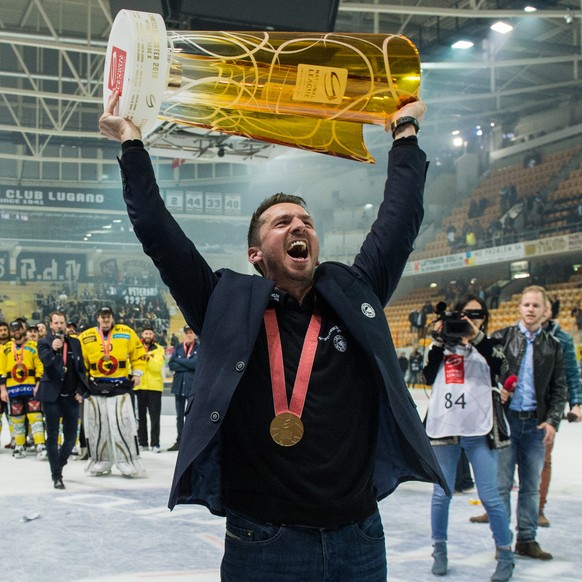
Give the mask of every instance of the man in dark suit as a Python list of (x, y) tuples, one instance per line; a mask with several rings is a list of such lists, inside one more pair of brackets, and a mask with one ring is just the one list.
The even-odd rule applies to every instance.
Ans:
[[(47, 455), (50, 464), (52, 479), (56, 489), (65, 489), (62, 477), (62, 468), (67, 462), (76, 441), (80, 406), (84, 395), (88, 393), (87, 375), (79, 339), (66, 335), (66, 315), (58, 310), (50, 313), (50, 333), (38, 342), (38, 352), (44, 367), (44, 372), (39, 385), (37, 396), (42, 403), (45, 419), (47, 437), (46, 442)], [(59, 426), (62, 418), (63, 442), (59, 449), (58, 443)]]
[(122, 169), (125, 199), (135, 232), (171, 291), (188, 324), (202, 338), (196, 374), (178, 457), (170, 503), (200, 503), (213, 513), (227, 516), (227, 535), (221, 571), (222, 581), (321, 580), (327, 570), (329, 579), (386, 582), (386, 547), (377, 502), (406, 480), (435, 481), (446, 487), (415, 407), (405, 386), (383, 309), (397, 285), (421, 223), (426, 156), (418, 147), (416, 131), (426, 108), (421, 102), (407, 104), (395, 115), (391, 127), (394, 140), (383, 201), (376, 220), (352, 266), (329, 262), (319, 264), (319, 243), (312, 218), (300, 197), (279, 193), (264, 201), (253, 214), (249, 229), (247, 258), (263, 277), (245, 275), (226, 269), (214, 273), (165, 207), (139, 130), (133, 123), (114, 114), (117, 98), (114, 94), (100, 120), (101, 133), (122, 142)]

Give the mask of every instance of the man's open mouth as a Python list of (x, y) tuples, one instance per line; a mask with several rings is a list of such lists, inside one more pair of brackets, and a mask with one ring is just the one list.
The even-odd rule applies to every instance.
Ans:
[(308, 249), (307, 245), (305, 241), (298, 240), (292, 242), (289, 246), (287, 250), (288, 255), (292, 258), (297, 259), (308, 259)]

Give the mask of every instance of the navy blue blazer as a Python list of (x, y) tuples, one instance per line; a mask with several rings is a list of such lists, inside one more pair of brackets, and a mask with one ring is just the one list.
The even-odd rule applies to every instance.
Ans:
[[(55, 338), (54, 334), (46, 334), (48, 335), (37, 343), (39, 357), (44, 367), (43, 375), (40, 381), (37, 397), (43, 402), (55, 402), (61, 393), (65, 374), (64, 365), (61, 353), (55, 352), (52, 348), (52, 343)], [(79, 382), (77, 388), (77, 392), (81, 395), (85, 395), (89, 393), (89, 389), (87, 377), (87, 372), (82, 353), (81, 345), (78, 339), (73, 337), (68, 337), (67, 340), (69, 344), (74, 365), (79, 378)]]
[[(164, 206), (147, 152), (136, 143), (127, 142), (120, 162), (126, 203), (130, 219), (146, 253), (152, 258), (188, 323), (202, 339), (194, 382), (194, 394), (188, 410), (169, 502), (171, 508), (177, 503), (197, 503), (207, 506), (212, 513), (224, 515), (221, 490), (220, 427), (234, 392), (246, 368), (262, 323), (274, 282), (255, 275), (245, 275), (228, 270), (213, 271)], [(381, 385), (378, 440), (375, 455), (374, 482), (379, 500), (388, 495), (403, 481), (414, 480), (438, 483), (448, 491), (413, 401), (404, 383), (383, 308), (397, 286), (423, 217), (422, 201), (427, 163), (415, 137), (396, 141), (390, 153), (384, 199), (375, 222), (352, 266), (327, 261), (316, 268), (314, 283), (315, 292), (329, 304), (367, 355)]]

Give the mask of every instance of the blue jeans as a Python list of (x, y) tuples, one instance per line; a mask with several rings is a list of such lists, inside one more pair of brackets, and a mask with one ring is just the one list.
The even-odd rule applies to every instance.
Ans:
[(255, 521), (236, 513), (227, 510), (225, 552), (221, 566), (221, 582), (321, 582), (387, 582), (387, 569), (385, 539), (379, 511), (360, 522), (333, 529), (310, 527), (275, 525)]
[[(464, 449), (473, 470), (477, 491), (489, 517), (490, 528), (497, 547), (509, 547), (511, 543), (511, 537), (507, 515), (499, 493), (497, 476), (498, 466), (498, 451), (489, 447), (486, 436), (460, 437), (460, 445), (434, 445), (433, 450), (449, 487), (453, 492), (457, 465), (462, 449)], [(444, 491), (440, 486), (435, 484), (433, 492), (431, 511), (432, 537), (433, 541), (446, 541), (448, 528), (449, 512), (451, 497), (447, 497)]]
[(539, 493), (542, 469), (544, 464), (546, 447), (543, 442), (545, 431), (537, 428), (537, 418), (521, 419), (514, 413), (509, 411), (507, 415), (511, 431), (511, 447), (503, 450), (500, 455), (498, 480), (499, 490), (504, 503), (508, 519), (511, 520), (510, 494), (513, 484), (516, 465), (518, 470), (519, 488), (517, 506), (517, 542), (528, 542), (536, 539), (539, 504)]
[[(43, 409), (45, 417), (46, 433), (46, 448), (53, 481), (62, 478), (62, 468), (66, 463), (76, 442), (78, 426), (79, 412), (80, 407), (73, 394), (65, 397), (61, 396), (54, 402), (43, 402)], [(58, 443), (59, 427), (62, 420), (63, 428), (63, 441), (59, 449)]]

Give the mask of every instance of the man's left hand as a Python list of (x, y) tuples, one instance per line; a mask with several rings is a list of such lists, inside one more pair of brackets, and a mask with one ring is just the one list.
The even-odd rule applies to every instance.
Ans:
[(134, 388), (138, 386), (140, 384), (141, 380), (141, 376), (135, 375), (133, 375), (132, 379)]
[(579, 404), (575, 405), (574, 405), (569, 412), (576, 415), (576, 419), (573, 421), (578, 423), (582, 421), (582, 408)]
[(555, 427), (553, 427), (550, 423), (545, 422), (540, 424), (537, 428), (541, 430), (545, 430), (544, 445), (549, 446), (553, 444), (554, 439), (556, 431)]

